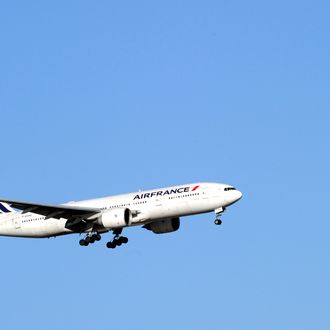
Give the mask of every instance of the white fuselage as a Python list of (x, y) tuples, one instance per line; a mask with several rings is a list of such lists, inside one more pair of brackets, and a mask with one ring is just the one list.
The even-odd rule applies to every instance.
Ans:
[[(138, 226), (161, 220), (215, 211), (220, 213), (228, 206), (234, 203), (241, 198), (242, 194), (237, 190), (226, 190), (231, 185), (212, 183), (197, 183), (133, 193), (77, 202), (68, 203), (63, 205), (97, 208), (105, 212), (112, 209), (127, 208), (131, 210), (135, 215), (130, 226)], [(31, 237), (50, 237), (68, 234), (75, 233), (65, 227), (67, 220), (63, 218), (59, 219), (52, 218), (48, 219), (44, 216), (32, 213), (23, 213), (12, 212), (0, 215), (0, 236)], [(104, 232), (111, 230), (111, 228), (104, 228), (100, 230)], [(94, 231), (92, 227), (86, 231)]]

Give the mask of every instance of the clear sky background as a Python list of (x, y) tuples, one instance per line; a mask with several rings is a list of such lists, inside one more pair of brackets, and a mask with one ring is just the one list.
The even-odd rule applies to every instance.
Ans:
[(12, 330), (61, 329), (218, 329), (289, 330), (330, 329), (329, 205), (330, 43), (329, 1), (286, 1), (1, 1), (0, 6), (0, 31), (1, 197), (55, 203), (92, 198), (144, 189), (198, 181), (212, 181), (233, 184), (244, 193), (243, 199), (224, 214), (221, 228), (213, 224), (214, 214), (207, 214), (183, 219), (180, 232), (158, 236), (139, 228), (128, 229), (129, 244), (113, 251), (105, 248), (106, 239), (87, 248), (79, 247), (77, 235), (44, 240), (0, 238), (1, 272), (0, 329)]

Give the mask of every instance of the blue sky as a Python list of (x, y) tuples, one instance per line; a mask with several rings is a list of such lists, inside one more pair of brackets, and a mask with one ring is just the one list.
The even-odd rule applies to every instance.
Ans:
[(244, 193), (244, 198), (224, 215), (222, 227), (213, 226), (214, 214), (208, 214), (183, 219), (181, 230), (174, 234), (158, 236), (139, 228), (128, 229), (129, 244), (112, 252), (105, 248), (106, 239), (88, 248), (80, 248), (77, 236), (40, 240), (1, 238), (1, 325), (6, 330), (108, 328), (137, 329), (301, 329), (330, 329), (329, 242), (329, 129), (330, 83), (329, 4), (325, 1), (128, 1), (115, 2), (65, 1), (47, 2), (5, 1), (0, 4), (1, 50), (0, 54), (1, 172), (1, 197), (57, 203), (196, 181), (213, 181), (233, 184)]

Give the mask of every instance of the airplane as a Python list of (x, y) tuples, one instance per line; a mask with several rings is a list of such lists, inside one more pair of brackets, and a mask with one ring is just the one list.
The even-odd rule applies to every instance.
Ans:
[(79, 234), (85, 236), (78, 242), (82, 246), (87, 246), (101, 240), (101, 235), (112, 231), (114, 236), (106, 245), (108, 249), (113, 249), (124, 244), (128, 243), (128, 238), (121, 235), (125, 227), (140, 226), (156, 234), (163, 234), (177, 231), (180, 226), (180, 218), (193, 215), (214, 212), (216, 216), (214, 223), (218, 225), (222, 225), (221, 215), (228, 207), (241, 199), (242, 193), (231, 185), (216, 183), (195, 183), (164, 188), (77, 202), (71, 202), (59, 205), (41, 204), (28, 202), (0, 199), (0, 236), (22, 237), (29, 238), (47, 238), (70, 234)]

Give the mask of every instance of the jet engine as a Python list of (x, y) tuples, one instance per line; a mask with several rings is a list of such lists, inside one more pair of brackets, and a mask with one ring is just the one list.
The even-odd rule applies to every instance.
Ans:
[(161, 234), (173, 232), (177, 231), (180, 227), (180, 219), (178, 218), (173, 218), (171, 219), (167, 219), (155, 222), (153, 222), (144, 226), (144, 228), (151, 231), (156, 234)]
[(114, 209), (109, 211), (103, 212), (100, 216), (97, 221), (98, 224), (108, 229), (112, 229), (125, 227), (130, 225), (132, 220), (132, 214), (130, 210), (126, 208), (121, 208), (119, 209)]

